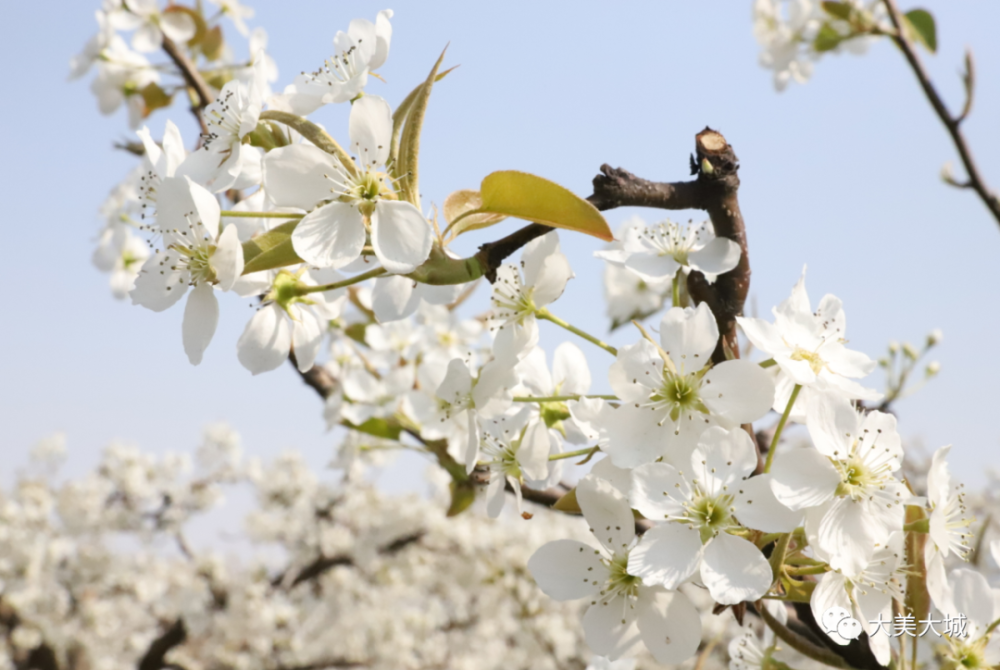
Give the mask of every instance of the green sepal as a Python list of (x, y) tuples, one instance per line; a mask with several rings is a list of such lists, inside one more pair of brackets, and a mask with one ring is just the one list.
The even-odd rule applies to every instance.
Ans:
[(300, 220), (296, 219), (282, 224), (267, 232), (243, 243), (244, 265), (243, 275), (255, 272), (288, 266), (302, 262), (301, 258), (296, 254), (292, 245), (291, 235)]

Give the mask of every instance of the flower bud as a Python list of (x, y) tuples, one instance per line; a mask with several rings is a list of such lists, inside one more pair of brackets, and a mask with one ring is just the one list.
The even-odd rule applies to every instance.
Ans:
[(911, 360), (915, 360), (918, 358), (919, 354), (915, 348), (909, 343), (904, 343), (902, 346), (903, 353), (907, 358)]
[(934, 329), (927, 337), (926, 346), (929, 348), (941, 342), (943, 338), (943, 334), (941, 329)]
[(933, 361), (927, 365), (925, 369), (925, 378), (931, 378), (935, 376), (939, 373), (941, 367), (939, 361)]
[(888, 349), (891, 354), (895, 355), (899, 350), (899, 343), (895, 341), (890, 341), (888, 344)]

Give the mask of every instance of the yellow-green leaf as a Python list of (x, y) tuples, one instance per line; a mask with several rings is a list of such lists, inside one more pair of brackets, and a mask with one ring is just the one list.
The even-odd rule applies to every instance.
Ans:
[(192, 38), (186, 43), (190, 46), (198, 45), (205, 37), (207, 30), (207, 25), (201, 13), (193, 8), (179, 5), (170, 5), (163, 10), (163, 13), (181, 13), (185, 14), (191, 18), (195, 26), (195, 33)]
[(553, 504), (552, 509), (567, 513), (581, 514), (582, 512), (576, 497), (576, 490), (574, 487)]
[(418, 165), (419, 161), (420, 139), (423, 122), (432, 89), (445, 54), (446, 48), (439, 57), (427, 78), (416, 94), (407, 113), (399, 148), (399, 165), (396, 169), (400, 179), (400, 197), (419, 207)]
[(271, 230), (248, 241), (243, 243), (244, 261), (244, 274), (288, 266), (302, 262), (295, 252), (291, 240), (291, 234), (299, 221), (295, 220), (282, 224)]
[(593, 205), (565, 188), (541, 177), (518, 171), (503, 171), (490, 174), (483, 180), (480, 192), (483, 203), (480, 212), (501, 214), (555, 227), (584, 233), (608, 241), (613, 240), (613, 235), (604, 217)]
[(443, 206), (443, 212), (452, 239), (465, 232), (472, 230), (489, 227), (505, 219), (506, 215), (491, 213), (472, 213), (483, 207), (481, 195), (478, 191), (467, 189), (452, 192), (445, 200)]
[(207, 60), (212, 61), (219, 60), (223, 55), (224, 40), (221, 26), (216, 26), (206, 32), (204, 38), (200, 41), (199, 48)]
[[(425, 81), (416, 86), (397, 107), (392, 116), (393, 124), (390, 146), (389, 171), (392, 177), (397, 178), (401, 175), (398, 170), (399, 160), (399, 146), (401, 134), (410, 109), (413, 103), (425, 85)], [(437, 74), (434, 81), (438, 82), (459, 66), (455, 66)]]
[(143, 110), (142, 114), (144, 118), (149, 116), (155, 110), (161, 108), (169, 107), (172, 102), (172, 97), (154, 82), (147, 84), (140, 92), (143, 100)]
[(915, 9), (908, 12), (903, 16), (905, 20), (912, 38), (921, 44), (931, 53), (935, 53), (937, 48), (936, 27), (936, 23), (931, 13), (923, 9)]
[(456, 516), (467, 509), (475, 501), (475, 488), (471, 481), (467, 480), (462, 482), (454, 481), (450, 482), (451, 498), (451, 502), (447, 514), (448, 517)]

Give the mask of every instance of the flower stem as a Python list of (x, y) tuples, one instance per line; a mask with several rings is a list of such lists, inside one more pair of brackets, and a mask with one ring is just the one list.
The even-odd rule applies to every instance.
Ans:
[(613, 395), (564, 395), (560, 396), (546, 396), (542, 397), (528, 396), (518, 396), (513, 398), (513, 402), (519, 402), (523, 403), (536, 402), (540, 403), (547, 402), (558, 402), (574, 400), (578, 400), (582, 398), (593, 398), (617, 401), (619, 398)]
[(304, 217), (304, 214), (294, 213), (268, 212), (234, 211), (236, 210), (223, 210), (219, 213), (224, 217), (237, 218), (264, 218), (287, 219), (300, 219)]
[(795, 633), (775, 618), (759, 600), (754, 606), (757, 611), (765, 622), (774, 632), (776, 636), (796, 651), (818, 662), (837, 668), (850, 668), (843, 659), (832, 651), (818, 646)]
[(306, 295), (313, 293), (324, 292), (347, 287), (361, 282), (387, 273), (384, 267), (378, 267), (356, 276), (341, 281), (323, 285), (315, 286), (301, 286), (297, 287), (297, 293), (299, 296)]
[(817, 575), (824, 574), (830, 570), (829, 566), (825, 564), (822, 565), (792, 568), (787, 568), (786, 573), (790, 576)]
[(763, 473), (768, 473), (772, 465), (776, 448), (793, 406), (802, 387), (797, 383), (793, 389), (788, 402), (776, 428), (768, 452)]
[(680, 287), (679, 278), (683, 269), (679, 268), (678, 269), (672, 279), (672, 305), (675, 307), (681, 307), (680, 302)]
[(547, 320), (577, 335), (603, 349), (616, 357), (618, 352), (616, 348), (581, 330), (552, 314), (546, 308), (536, 309), (535, 314), (537, 318)]
[(571, 458), (588, 455), (594, 452), (598, 447), (590, 447), (586, 448), (562, 453), (549, 456), (548, 460), (552, 461)]

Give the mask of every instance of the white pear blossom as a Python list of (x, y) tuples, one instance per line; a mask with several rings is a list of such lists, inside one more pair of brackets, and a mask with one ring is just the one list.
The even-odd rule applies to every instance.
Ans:
[(949, 572), (943, 612), (948, 615), (965, 615), (967, 623), (962, 635), (955, 631), (946, 636), (947, 646), (944, 651), (943, 667), (949, 669), (987, 670), (1000, 664), (1000, 635), (987, 633), (1000, 616), (1000, 592), (989, 584), (984, 575), (973, 570), (963, 568)]
[(442, 424), (451, 424), (458, 428), (465, 438), (459, 450), (468, 472), (473, 470), (479, 457), (480, 437), (483, 431), (481, 421), (499, 417), (510, 407), (513, 397), (512, 389), (518, 383), (514, 368), (506, 361), (494, 359), (482, 367), (477, 378), (473, 378), (465, 361), (457, 357), (448, 364), (446, 375), (436, 391), (436, 410), (423, 424), (421, 435), (431, 439), (438, 439), (449, 426)]
[[(856, 570), (848, 572), (830, 571), (821, 576), (810, 599), (810, 606), (816, 622), (823, 621), (823, 615), (832, 608), (842, 608), (861, 624), (862, 629), (868, 634), (868, 642), (879, 664), (889, 665), (891, 638), (881, 621), (889, 624), (889, 631), (892, 631), (893, 611), (892, 601), (904, 599), (903, 587), (906, 581), (906, 567), (904, 563), (904, 533), (896, 532)], [(836, 632), (826, 632), (829, 638), (838, 645), (847, 645), (850, 641)]]
[(98, 9), (95, 13), (95, 18), (98, 25), (98, 32), (89, 39), (80, 53), (71, 59), (69, 79), (74, 80), (86, 74), (95, 62), (99, 61), (102, 53), (109, 45), (115, 34), (114, 28), (109, 24), (107, 12)]
[(101, 271), (110, 273), (110, 284), (113, 296), (118, 299), (124, 299), (132, 289), (141, 267), (150, 255), (146, 244), (143, 240), (132, 233), (132, 227), (124, 224), (115, 224), (106, 227), (101, 233), (97, 248), (94, 252), (92, 262)]
[(587, 522), (602, 548), (598, 550), (587, 544), (569, 539), (556, 540), (541, 547), (528, 561), (528, 568), (542, 590), (555, 600), (590, 599), (590, 604), (582, 620), (588, 646), (597, 654), (616, 661), (640, 639), (660, 663), (680, 663), (694, 654), (701, 636), (701, 621), (693, 605), (683, 593), (645, 585), (640, 577), (631, 573), (628, 567), (636, 539), (633, 516), (625, 497), (606, 481), (589, 474), (576, 488), (577, 500)]
[(313, 367), (325, 332), (327, 322), (338, 317), (346, 297), (344, 290), (310, 293), (304, 296), (297, 295), (296, 286), (314, 286), (336, 282), (340, 277), (333, 271), (309, 271), (304, 268), (294, 273), (284, 270), (275, 273), (259, 308), (246, 326), (237, 344), (237, 356), (241, 364), (254, 375), (275, 369), (285, 362), (293, 350), (298, 369), (304, 373)]
[(569, 280), (574, 276), (566, 256), (560, 252), (558, 234), (554, 230), (524, 245), (520, 264), (521, 270), (513, 264), (505, 264), (497, 269), (492, 298), (493, 307), (490, 319), (490, 330), (495, 334), (494, 351), (498, 357), (511, 359), (520, 357), (538, 343), (538, 327), (535, 312), (555, 301), (563, 292)]
[(640, 217), (635, 216), (629, 218), (620, 225), (615, 235), (615, 240), (605, 245), (604, 249), (593, 253), (607, 262), (603, 276), (604, 293), (607, 314), (612, 321), (612, 330), (632, 320), (640, 320), (662, 308), (665, 297), (671, 290), (671, 277), (654, 281), (647, 281), (624, 267), (625, 255), (623, 239), (632, 234), (630, 230), (643, 228), (647, 224)]
[(214, 5), (219, 6), (219, 11), (231, 20), (239, 33), (244, 37), (248, 37), (250, 33), (246, 23), (246, 19), (252, 19), (255, 15), (255, 9), (242, 4), (240, 0), (208, 0)]
[(344, 102), (355, 99), (363, 90), (367, 83), (369, 73), (373, 72), (383, 65), (388, 55), (392, 32), (390, 20), (393, 15), (392, 10), (381, 10), (377, 16), (374, 24), (365, 19), (353, 19), (347, 33), (338, 31), (334, 39), (335, 55), (324, 62), (323, 66), (314, 72), (301, 74), (279, 95), (273, 97), (270, 102), (273, 108), (305, 116), (326, 104)]
[(550, 437), (544, 424), (535, 423), (523, 426), (523, 419), (510, 422), (501, 422), (497, 424), (488, 424), (481, 436), (480, 445), (480, 456), (482, 464), (488, 468), (489, 478), (487, 493), (487, 511), (490, 517), (497, 518), (503, 509), (505, 498), (505, 486), (508, 482), (516, 495), (517, 511), (521, 512), (521, 480), (528, 480), (529, 484), (547, 479), (549, 467)]
[[(778, 413), (783, 412), (790, 398), (794, 385), (801, 385), (803, 389), (794, 406), (798, 409), (804, 407), (814, 390), (833, 390), (846, 399), (879, 400), (882, 396), (878, 392), (864, 387), (854, 380), (868, 375), (875, 367), (877, 363), (864, 354), (846, 348), (846, 319), (840, 299), (828, 294), (820, 302), (814, 314), (805, 287), (805, 271), (793, 288), (790, 297), (772, 310), (775, 320), (773, 324), (758, 318), (737, 317), (737, 321), (753, 345), (773, 358), (780, 370), (774, 408)], [(801, 420), (802, 416), (800, 409), (791, 417)]]
[(159, 204), (157, 229), (165, 246), (146, 261), (131, 293), (133, 304), (138, 304), (157, 312), (165, 310), (180, 300), (189, 287), (193, 288), (186, 305), (182, 329), (184, 348), (191, 363), (197, 365), (214, 334), (218, 320), (218, 301), (214, 294), (215, 285), (224, 291), (231, 290), (244, 269), (243, 252), (235, 227), (231, 224), (220, 231), (220, 206), (212, 195), (185, 177), (169, 177), (162, 180), (157, 189)]
[(769, 532), (791, 532), (799, 523), (802, 516), (783, 507), (769, 490), (766, 475), (749, 478), (757, 464), (757, 452), (747, 433), (739, 427), (732, 431), (714, 427), (704, 432), (690, 459), (690, 469), (681, 470), (667, 463), (652, 463), (637, 467), (632, 472), (631, 504), (650, 520), (662, 522), (646, 533), (642, 541), (629, 556), (628, 572), (643, 578), (644, 583), (674, 589), (697, 572), (715, 601), (726, 605), (758, 600), (770, 589), (773, 579), (771, 568), (761, 552), (753, 543), (735, 534), (747, 528)]
[(203, 116), (207, 129), (200, 148), (190, 154), (178, 169), (178, 174), (190, 176), (194, 181), (217, 193), (233, 188), (244, 189), (261, 183), (261, 164), (263, 153), (260, 148), (249, 145), (248, 135), (256, 129), (263, 104), (264, 70), (264, 60), (261, 54), (257, 54), (252, 77), (249, 85), (235, 79), (226, 84), (212, 103), (206, 107)]
[[(546, 363), (544, 350), (539, 347), (533, 348), (517, 365), (522, 384), (536, 397), (551, 397), (584, 395), (589, 391), (592, 382), (589, 367), (585, 356), (578, 346), (571, 342), (564, 342), (556, 348), (553, 357), (553, 364), (551, 373)], [(570, 414), (566, 401), (547, 401), (533, 404), (538, 410), (538, 416), (532, 421), (540, 421), (562, 433), (569, 442), (579, 444), (589, 441), (588, 435), (578, 427)]]
[(695, 225), (690, 224), (685, 228), (670, 220), (644, 228), (629, 228), (623, 240), (623, 265), (646, 281), (661, 281), (675, 277), (680, 270), (685, 274), (695, 271), (702, 272), (709, 283), (714, 283), (717, 276), (733, 269), (739, 262), (741, 252), (738, 244), (732, 240), (716, 237), (711, 220)]
[(105, 115), (113, 114), (124, 102), (128, 107), (130, 128), (137, 128), (143, 117), (145, 104), (140, 93), (147, 85), (160, 81), (159, 74), (145, 57), (131, 50), (120, 36), (112, 34), (97, 60), (97, 74), (91, 82), (90, 90), (97, 99), (100, 112)]
[(783, 91), (791, 80), (804, 84), (812, 74), (815, 56), (802, 46), (811, 45), (824, 17), (820, 4), (814, 0), (755, 0), (753, 8), (754, 34), (763, 50), (760, 55), (760, 65), (774, 71), (774, 85), (777, 91)]
[(388, 160), (392, 123), (390, 109), (386, 101), (376, 96), (366, 96), (353, 104), (350, 119), (351, 148), (358, 154), (355, 175), (333, 156), (311, 145), (293, 145), (268, 152), (264, 161), (264, 189), (276, 205), (298, 207), (311, 211), (297, 225), (292, 235), (292, 242), (296, 252), (306, 262), (321, 268), (342, 268), (359, 259), (369, 236), (373, 251), (385, 269), (394, 274), (410, 273), (428, 258), (433, 240), (433, 232), (428, 222), (414, 205), (397, 199), (389, 187), (387, 174), (376, 169)]
[(876, 411), (863, 415), (837, 394), (814, 395), (807, 407), (807, 426), (815, 448), (797, 448), (777, 453), (771, 471), (773, 492), (783, 504), (794, 510), (808, 509), (806, 517), (807, 530), (815, 529), (817, 546), (831, 557), (831, 566), (848, 574), (856, 573), (869, 563), (876, 550), (885, 546), (891, 533), (903, 529), (905, 507), (911, 498), (907, 488), (895, 475), (902, 465), (903, 451), (894, 416)]
[(423, 302), (432, 305), (447, 305), (455, 302), (467, 287), (461, 284), (439, 286), (421, 283), (399, 275), (377, 277), (372, 292), (372, 309), (379, 323), (398, 321), (412, 315)]
[(967, 561), (973, 536), (970, 528), (974, 520), (965, 503), (964, 485), (954, 482), (946, 459), (951, 449), (949, 445), (940, 448), (934, 454), (927, 475), (927, 497), (930, 508), (929, 519), (929, 531), (924, 547), (924, 560), (927, 573), (927, 587), (933, 601), (942, 612), (947, 590), (945, 560), (953, 554)]
[(718, 343), (718, 326), (707, 304), (703, 303), (696, 308), (672, 308), (663, 317), (660, 329), (660, 348), (646, 340), (619, 349), (617, 359), (610, 372), (610, 383), (623, 404), (607, 420), (609, 443), (605, 449), (618, 467), (632, 467), (664, 457), (676, 464), (685, 465), (702, 432), (714, 425), (730, 428), (759, 419), (766, 414), (773, 402), (774, 387), (769, 375), (754, 362), (736, 359), (711, 366), (711, 356)]
[(196, 28), (194, 20), (184, 12), (161, 12), (158, 0), (124, 0), (124, 8), (110, 13), (110, 22), (118, 30), (134, 30), (132, 38), (132, 47), (141, 52), (156, 52), (162, 45), (164, 35), (175, 42), (183, 43), (195, 36)]

